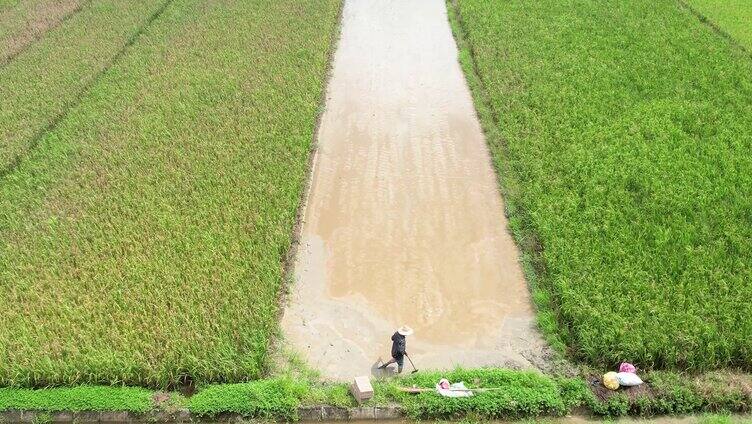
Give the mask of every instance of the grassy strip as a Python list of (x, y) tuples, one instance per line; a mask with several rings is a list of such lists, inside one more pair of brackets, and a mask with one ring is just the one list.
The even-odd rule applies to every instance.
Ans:
[(0, 388), (0, 411), (15, 410), (27, 410), (52, 412), (63, 411), (127, 411), (141, 413), (152, 410), (152, 392), (143, 388), (125, 387), (79, 386), (67, 388), (54, 388), (41, 390)]
[(684, 0), (696, 10), (736, 40), (750, 52), (752, 52), (752, 2), (745, 0)]
[(53, 127), (70, 108), (75, 105), (96, 79), (122, 52), (126, 45), (130, 44), (168, 0), (153, 1), (147, 0), (122, 1), (114, 0), (94, 0), (77, 14), (46, 34), (44, 38), (31, 45), (18, 56), (0, 68), (0, 164), (0, 177), (7, 175), (37, 144), (46, 131)]
[[(639, 388), (612, 392), (578, 379), (557, 379), (533, 372), (492, 369), (421, 373), (396, 379), (374, 381), (375, 397), (362, 406), (400, 406), (413, 420), (468, 419), (478, 420), (534, 418), (563, 416), (574, 411), (589, 411), (594, 415), (604, 416), (715, 413), (742, 413), (752, 411), (752, 394), (749, 375), (714, 373), (692, 378), (669, 372), (652, 372), (644, 376), (648, 384)], [(314, 383), (304, 379), (282, 377), (246, 383), (203, 386), (192, 398), (184, 399), (173, 393), (179, 408), (185, 408), (197, 417), (210, 419), (226, 413), (238, 414), (246, 418), (296, 420), (299, 407), (328, 405), (346, 408), (356, 406), (345, 384)], [(83, 386), (63, 389), (0, 389), (0, 410), (75, 411), (128, 411), (141, 413), (153, 410), (152, 400), (160, 397), (145, 389)], [(478, 391), (470, 398), (444, 398), (433, 391), (414, 395), (399, 391), (399, 387), (433, 387), (442, 376), (454, 381), (463, 381), (471, 388), (501, 388), (494, 391)]]
[[(566, 414), (584, 398), (584, 384), (577, 385), (577, 391), (572, 391), (572, 380), (557, 381), (538, 373), (532, 372), (487, 369), (489, 370), (457, 370), (444, 373), (435, 372), (423, 373), (393, 380), (374, 382), (375, 396), (363, 406), (377, 406), (400, 405), (412, 419), (452, 419), (468, 417), (483, 419), (535, 417), (540, 416), (560, 416)], [(188, 407), (190, 411), (200, 415), (214, 416), (223, 412), (234, 412), (248, 417), (263, 418), (294, 419), (298, 406), (332, 405), (345, 408), (356, 406), (345, 384), (314, 384), (284, 379), (232, 385), (219, 385), (206, 388), (190, 399)], [(465, 381), (469, 387), (499, 387), (503, 390), (476, 393), (472, 398), (454, 399), (444, 398), (433, 392), (412, 395), (400, 391), (398, 387), (432, 387), (443, 375), (453, 381)]]
[(39, 147), (0, 183), (0, 305), (0, 384), (22, 386), (89, 384), (122, 384), (163, 387), (189, 376), (200, 383), (248, 381), (261, 375), (270, 333), (276, 328), (278, 286), (303, 185), (330, 45), (337, 26), (338, 0), (234, 0), (208, 3), (201, 0), (175, 0), (62, 120), (40, 140)]
[[(388, 383), (387, 392), (394, 401), (402, 405), (408, 415), (415, 419), (457, 419), (467, 417), (486, 419), (517, 419), (527, 417), (550, 416), (561, 416), (567, 414), (575, 404), (579, 403), (580, 393), (572, 399), (568, 390), (564, 390), (553, 379), (535, 372), (500, 370), (456, 370), (449, 372), (423, 373), (407, 377), (395, 383)], [(425, 387), (433, 387), (442, 376), (452, 381), (463, 381), (470, 387), (493, 387), (501, 390), (475, 393), (471, 398), (445, 398), (433, 392), (421, 393), (417, 395), (404, 394), (396, 390), (397, 385)]]
[(214, 416), (218, 414), (227, 412), (239, 414), (248, 417), (265, 419), (292, 420), (297, 419), (297, 409), (309, 389), (308, 383), (285, 378), (280, 379), (266, 380), (246, 383), (210, 386), (190, 398), (188, 408), (191, 412), (203, 416)]
[[(539, 374), (520, 371), (482, 369), (478, 370), (459, 370), (443, 373), (425, 373), (396, 380), (374, 382), (376, 397), (365, 406), (397, 404), (401, 406), (412, 419), (460, 419), (469, 417), (476, 419), (517, 419), (571, 414), (575, 410), (594, 415), (615, 417), (629, 415), (648, 417), (653, 416), (710, 413), (749, 413), (752, 409), (752, 379), (751, 375), (715, 372), (691, 377), (679, 373), (660, 371), (643, 374), (646, 384), (633, 389), (607, 390), (600, 383), (600, 376), (583, 379), (553, 378)], [(446, 399), (435, 393), (423, 393), (419, 395), (410, 395), (399, 391), (397, 387), (432, 387), (442, 376), (454, 381), (463, 381), (470, 387), (500, 387), (504, 390), (489, 392), (476, 392), (475, 397), (464, 399)], [(314, 385), (302, 400), (303, 405), (323, 404), (350, 407), (356, 405), (348, 394), (346, 385)]]
[(700, 370), (726, 366), (752, 367), (752, 320), (752, 304), (738, 301), (752, 296), (752, 216), (752, 176), (740, 170), (752, 168), (752, 61), (673, 1), (587, 2), (469, 0), (456, 3), (471, 57), (462, 57), (506, 196), (511, 228), (523, 249), (543, 331), (560, 347), (566, 344), (575, 358), (610, 367), (626, 358), (646, 367), (674, 367)]

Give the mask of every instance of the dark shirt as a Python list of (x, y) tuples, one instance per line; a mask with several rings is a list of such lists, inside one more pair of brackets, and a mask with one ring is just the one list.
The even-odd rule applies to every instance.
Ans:
[(396, 332), (392, 335), (391, 339), (393, 342), (391, 351), (392, 357), (396, 358), (402, 356), (406, 351), (406, 337)]

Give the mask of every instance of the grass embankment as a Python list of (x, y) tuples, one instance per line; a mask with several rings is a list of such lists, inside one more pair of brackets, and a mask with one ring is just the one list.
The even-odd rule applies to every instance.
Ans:
[[(749, 412), (752, 407), (752, 394), (749, 390), (749, 376), (716, 374), (697, 378), (687, 378), (667, 371), (644, 374), (648, 385), (635, 390), (614, 392), (599, 390), (591, 391), (586, 382), (579, 379), (552, 378), (535, 372), (493, 369), (422, 373), (385, 381), (374, 381), (375, 397), (361, 406), (399, 406), (409, 418), (425, 420), (442, 419), (469, 419), (473, 420), (516, 419), (562, 416), (576, 411), (601, 416), (710, 413)], [(33, 390), (23, 389), (0, 389), (0, 411), (21, 409), (46, 412), (69, 411), (128, 411), (138, 413), (158, 410), (175, 412), (183, 409), (206, 420), (228, 413), (259, 419), (294, 420), (298, 418), (298, 407), (325, 405), (346, 408), (357, 406), (344, 384), (315, 383), (303, 378), (280, 377), (247, 383), (212, 385), (202, 387), (189, 399), (176, 394), (158, 394), (142, 389), (83, 386), (74, 388)], [(414, 386), (432, 389), (441, 376), (454, 381), (463, 381), (471, 388), (495, 388), (489, 391), (476, 391), (474, 397), (447, 399), (432, 391), (414, 395), (402, 392), (398, 388)]]
[[(573, 380), (554, 380), (537, 373), (505, 370), (479, 370), (469, 371), (458, 370), (445, 373), (426, 373), (396, 380), (374, 382), (376, 396), (364, 406), (401, 405), (410, 417), (420, 419), (474, 417), (483, 418), (514, 418), (563, 415), (582, 402), (586, 394), (585, 386)], [(186, 409), (199, 416), (211, 417), (224, 413), (235, 413), (251, 418), (295, 420), (299, 406), (331, 405), (341, 407), (356, 406), (345, 385), (314, 384), (305, 380), (283, 377), (246, 383), (214, 385), (204, 387), (188, 400), (172, 393)], [(19, 409), (51, 412), (60, 411), (90, 411), (104, 410), (144, 412), (155, 407), (152, 403), (153, 393), (142, 389), (94, 387), (86, 387), (33, 390), (21, 389), (0, 389), (0, 411)], [(480, 392), (470, 399), (446, 399), (433, 392), (412, 395), (401, 392), (398, 388), (407, 386), (432, 387), (443, 375), (455, 381), (465, 380), (469, 387), (502, 387), (499, 391)]]
[(748, 0), (683, 0), (696, 11), (741, 44), (748, 51), (752, 54), (752, 3)]
[(228, 1), (175, 0), (95, 83), (57, 125), (42, 136), (36, 149), (0, 182), (0, 378), (0, 385), (34, 386), (91, 383), (125, 384), (163, 387), (187, 374), (200, 382), (245, 380), (259, 377), (271, 331), (276, 328), (278, 288), (304, 180), (330, 43), (337, 27), (338, 0)]
[(10, 2), (0, 2), (0, 66), (16, 55), (30, 44), (41, 37), (50, 29), (58, 25), (68, 17), (79, 11), (89, 0), (19, 0)]
[[(580, 404), (586, 392), (583, 385), (576, 385), (576, 380), (565, 380), (557, 381), (536, 372), (500, 370), (456, 370), (449, 372), (432, 372), (413, 375), (400, 380), (379, 384), (375, 389), (386, 393), (386, 401), (400, 404), (408, 416), (415, 419), (454, 419), (468, 417), (475, 417), (485, 419), (515, 419), (542, 416), (561, 416), (567, 414), (571, 408)], [(475, 393), (473, 397), (447, 399), (434, 392), (421, 393), (417, 395), (406, 394), (399, 391), (398, 386), (434, 387), (441, 377), (445, 377), (454, 382), (464, 381), (468, 387), (490, 387), (498, 390)]]
[[(504, 418), (509, 419), (543, 416), (561, 416), (569, 412), (571, 408), (581, 404), (587, 395), (586, 387), (575, 380), (555, 380), (536, 372), (493, 369), (478, 370), (459, 370), (444, 372), (429, 372), (386, 381), (373, 381), (374, 397), (361, 406), (382, 406), (399, 405), (409, 417), (415, 419), (455, 419), (469, 417), (488, 419)], [(227, 410), (251, 416), (260, 416), (256, 414), (257, 403), (268, 405), (275, 402), (258, 402), (257, 399), (288, 399), (279, 405), (295, 404), (295, 408), (302, 406), (328, 405), (346, 408), (358, 406), (350, 395), (347, 384), (321, 384), (301, 382), (293, 383), (289, 381), (283, 385), (276, 381), (275, 391), (285, 386), (286, 392), (269, 396), (251, 395), (249, 388), (260, 383), (249, 383), (235, 386), (218, 386), (214, 389), (207, 389), (190, 399), (188, 407), (193, 413), (210, 415)], [(500, 390), (475, 393), (472, 398), (454, 399), (445, 398), (432, 391), (415, 395), (402, 392), (398, 388), (414, 386), (432, 389), (442, 376), (454, 381), (464, 381), (469, 388), (494, 387)], [(260, 415), (264, 418), (271, 418), (267, 415)]]
[(119, 411), (146, 412), (153, 409), (153, 392), (142, 388), (122, 387), (87, 386), (79, 386), (75, 387), (46, 389), (40, 390), (4, 388), (0, 388), (0, 411), (15, 410), (54, 412), (61, 411)]
[(512, 231), (522, 248), (539, 313), (540, 325), (556, 346), (565, 343), (574, 358), (610, 368), (624, 359), (646, 368), (680, 368), (699, 371), (731, 365), (752, 369), (752, 292), (752, 175), (752, 104), (752, 59), (672, 0), (603, 1), (517, 1), (463, 0), (453, 6), (460, 15), (464, 48), (461, 55), (504, 189)]
[(17, 164), (29, 155), (45, 134), (80, 98), (103, 71), (107, 69), (159, 12), (167, 0), (154, 1), (146, 0), (123, 1), (115, 0), (95, 0), (78, 13), (56, 28), (51, 30), (22, 53), (0, 68), (0, 150), (0, 177), (10, 173)]

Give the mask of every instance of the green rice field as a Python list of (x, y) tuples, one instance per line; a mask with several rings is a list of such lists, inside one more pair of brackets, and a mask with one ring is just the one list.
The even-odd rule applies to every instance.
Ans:
[[(471, 81), (505, 193), (511, 225), (532, 269), (527, 275), (534, 285), (540, 324), (555, 344), (564, 342), (573, 358), (608, 367), (626, 359), (644, 367), (689, 369), (695, 371), (721, 367), (752, 369), (752, 192), (752, 57), (673, 0), (587, 1), (465, 0), (449, 4), (458, 15), (467, 46), (460, 57)], [(726, 2), (715, 10), (719, 17), (737, 15), (742, 22), (749, 8), (741, 2)]]
[[(269, 363), (268, 349), (278, 327), (280, 285), (309, 165), (309, 155), (342, 2), (338, 0), (0, 0), (0, 388), (94, 384), (173, 388), (187, 376), (200, 383), (246, 382), (263, 376)], [(752, 1), (687, 0), (689, 7), (672, 0), (449, 0), (447, 4), (460, 41), (460, 60), (467, 75), (501, 182), (512, 232), (521, 247), (541, 326), (549, 341), (577, 361), (608, 368), (626, 359), (639, 367), (699, 371), (721, 368), (752, 370), (752, 122)], [(29, 32), (31, 18), (62, 4), (52, 25)], [(136, 390), (138, 408), (147, 410), (150, 393)]]
[(201, 382), (241, 381), (259, 377), (263, 369), (269, 340), (276, 326), (278, 288), (307, 169), (308, 157), (340, 5), (334, 0), (221, 1), (169, 0), (164, 2), (96, 0), (1, 68), (0, 164), (5, 167), (0, 181), (0, 386), (39, 386), (86, 383), (128, 384), (163, 387), (187, 375)]

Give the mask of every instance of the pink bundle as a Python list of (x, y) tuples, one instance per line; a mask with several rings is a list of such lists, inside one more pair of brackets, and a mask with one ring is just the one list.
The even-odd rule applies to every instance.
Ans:
[(630, 373), (635, 374), (636, 370), (635, 366), (630, 363), (624, 362), (620, 364), (619, 371), (620, 372)]

